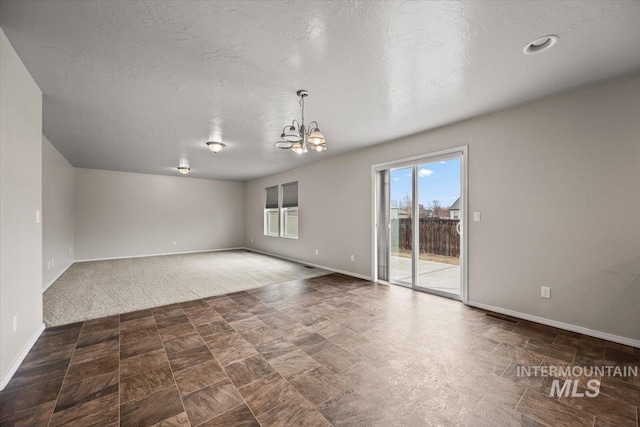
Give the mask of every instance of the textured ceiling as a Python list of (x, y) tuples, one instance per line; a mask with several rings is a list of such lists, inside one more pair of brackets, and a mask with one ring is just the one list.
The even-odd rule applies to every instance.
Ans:
[[(189, 162), (194, 177), (244, 180), (287, 169), (336, 154), (410, 134), (584, 84), (640, 69), (640, 2), (607, 1), (427, 2), (360, 2), (50, 1), (1, 1), (0, 24), (44, 93), (44, 133), (74, 166), (159, 174), (176, 174), (179, 161)], [(318, 121), (329, 143), (329, 152), (298, 155), (272, 147), (284, 125), (299, 114), (296, 89), (309, 89), (306, 118)], [(552, 50), (536, 55), (523, 55), (523, 45), (545, 34), (558, 34), (561, 40)], [(221, 154), (213, 155), (204, 144), (214, 138), (229, 145)]]

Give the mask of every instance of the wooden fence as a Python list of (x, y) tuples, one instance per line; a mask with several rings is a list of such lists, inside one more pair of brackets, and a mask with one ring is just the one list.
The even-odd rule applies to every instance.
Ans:
[[(427, 218), (419, 220), (419, 230), (420, 252), (426, 253), (456, 257), (460, 257), (460, 237), (457, 232), (456, 227), (458, 220), (438, 219)], [(412, 223), (411, 219), (405, 218), (391, 220), (391, 236), (392, 246), (395, 246), (395, 242), (399, 242), (399, 250), (411, 251), (412, 245)]]

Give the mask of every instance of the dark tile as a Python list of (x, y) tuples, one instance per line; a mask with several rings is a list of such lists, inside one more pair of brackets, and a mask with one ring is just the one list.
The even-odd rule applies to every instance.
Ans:
[(212, 308), (207, 305), (207, 307), (196, 307), (184, 310), (187, 316), (192, 324), (197, 326), (203, 324), (208, 323), (219, 320), (222, 320), (222, 317)]
[(159, 334), (156, 331), (156, 333), (143, 339), (126, 344), (120, 346), (120, 357), (123, 359), (139, 355), (163, 348), (163, 344)]
[(320, 366), (317, 362), (305, 353), (300, 350), (296, 350), (294, 351), (270, 360), (269, 362), (283, 377), (288, 379)]
[(260, 425), (246, 405), (242, 404), (216, 417), (211, 420), (199, 425), (198, 427), (260, 427)]
[(197, 425), (214, 418), (243, 403), (243, 399), (233, 385), (227, 379), (190, 394), (183, 397), (184, 406), (187, 414), (192, 425)]
[(117, 423), (119, 414), (118, 399), (118, 393), (114, 393), (77, 405), (65, 410), (54, 413), (51, 418), (50, 427), (67, 426), (105, 426)]
[(266, 324), (271, 327), (275, 329), (286, 329), (292, 325), (298, 323), (292, 318), (281, 313), (275, 313), (273, 314), (256, 316)]
[(71, 384), (77, 382), (82, 381), (91, 377), (108, 373), (114, 372), (118, 370), (120, 361), (118, 355), (114, 355), (70, 366), (65, 379), (65, 385)]
[(166, 341), (183, 336), (193, 334), (197, 332), (191, 324), (188, 322), (168, 327), (164, 329), (160, 329), (159, 332), (163, 341)]
[(7, 385), (3, 391), (8, 392), (19, 388), (54, 379), (64, 377), (66, 373), (70, 359), (70, 355), (69, 358), (62, 359), (44, 360), (39, 362), (23, 363)]
[(174, 381), (171, 369), (167, 366), (124, 378), (120, 380), (120, 403), (123, 404), (143, 397), (174, 385)]
[(168, 355), (171, 355), (185, 351), (193, 348), (206, 346), (205, 342), (199, 334), (198, 333), (187, 335), (170, 340), (164, 342), (164, 348)]
[(251, 356), (257, 355), (257, 352), (254, 347), (243, 338), (240, 334), (235, 332), (231, 333), (225, 333), (224, 336), (209, 336), (205, 337), (205, 340), (218, 361), (223, 367)]
[(158, 329), (162, 329), (186, 323), (191, 323), (185, 314), (181, 314), (177, 316), (158, 319), (156, 317), (156, 322)]
[(204, 337), (205, 336), (232, 331), (233, 331), (232, 327), (224, 320), (216, 320), (218, 321), (209, 322), (202, 324), (198, 325), (197, 328), (198, 333)]
[(311, 355), (327, 349), (333, 345), (332, 343), (318, 333), (311, 333), (300, 337), (292, 341), (292, 343), (308, 354)]
[(299, 393), (315, 406), (316, 406), (335, 396), (347, 388), (346, 384), (335, 376), (327, 369), (322, 366), (290, 379), (290, 383), (297, 389)]
[(118, 393), (118, 372), (117, 371), (91, 377), (79, 382), (69, 384), (65, 382), (60, 392), (54, 412), (59, 412), (70, 408), (111, 394)]
[(254, 316), (252, 316), (247, 318), (229, 323), (232, 328), (238, 332), (246, 331), (252, 329), (267, 326), (261, 320)]
[(350, 331), (344, 331), (340, 333), (332, 336), (328, 339), (333, 343), (336, 344), (344, 348), (349, 351), (352, 351), (361, 345), (366, 344), (369, 340), (354, 332)]
[(23, 410), (19, 412), (11, 413), (0, 413), (0, 426), (5, 427), (16, 427), (20, 426), (31, 427), (47, 427), (55, 406), (55, 401), (51, 401), (41, 405)]
[(176, 372), (181, 370), (198, 364), (216, 360), (206, 346), (192, 348), (178, 353), (176, 353), (169, 355), (169, 360), (173, 371)]
[(176, 387), (172, 386), (146, 396), (141, 399), (124, 404), (120, 406), (120, 426), (150, 426), (172, 418), (184, 412), (183, 406), (178, 392)]
[(274, 370), (268, 362), (261, 355), (257, 355), (236, 362), (224, 368), (225, 371), (235, 386), (240, 387), (274, 372)]
[(334, 373), (340, 372), (346, 369), (360, 360), (359, 358), (341, 347), (336, 345), (313, 355), (311, 357)]
[(577, 350), (568, 348), (564, 346), (553, 344), (540, 344), (533, 341), (529, 341), (524, 347), (525, 349), (533, 351), (552, 358), (564, 361), (569, 362), (573, 361), (575, 354)]
[(181, 395), (189, 394), (219, 382), (227, 378), (226, 374), (215, 360), (212, 360), (192, 366), (190, 366), (174, 373), (175, 380)]
[(190, 427), (190, 423), (186, 411), (179, 414), (155, 424), (151, 427)]
[(146, 371), (161, 368), (165, 366), (169, 363), (165, 350), (161, 349), (139, 355), (130, 357), (126, 359), (121, 360), (120, 367), (120, 376), (121, 378), (142, 373)]
[(146, 310), (140, 310), (128, 313), (122, 314), (120, 316), (120, 320), (121, 324), (129, 321), (143, 318), (153, 316), (151, 308)]
[(270, 327), (265, 325), (265, 326), (243, 331), (239, 333), (250, 343), (255, 346), (282, 336), (282, 332), (274, 330)]
[(119, 328), (114, 328), (116, 329), (112, 329), (93, 331), (82, 331), (78, 339), (76, 347), (81, 348), (86, 347), (92, 345), (114, 340), (119, 342)]
[(71, 344), (76, 344), (81, 329), (75, 328), (72, 329), (50, 330), (45, 330), (31, 349), (32, 352), (53, 351), (55, 347), (65, 346)]
[(104, 331), (114, 329), (118, 329), (120, 321), (119, 319), (119, 315), (115, 315), (113, 316), (105, 317), (101, 318), (88, 320), (84, 322), (81, 333), (92, 332)]
[(256, 350), (264, 357), (269, 360), (283, 355), (291, 352), (297, 350), (297, 347), (290, 342), (284, 338), (278, 338), (273, 340), (265, 342), (256, 346)]
[(72, 365), (86, 362), (102, 358), (108, 356), (119, 354), (119, 343), (115, 340), (111, 340), (105, 342), (81, 348), (74, 351), (70, 364)]
[(239, 388), (239, 391), (246, 402), (256, 416), (263, 414), (298, 395), (295, 389), (277, 373), (274, 373), (259, 379), (249, 384)]
[(322, 415), (322, 414), (312, 407), (306, 400), (299, 396), (295, 396), (294, 398), (288, 401), (257, 418), (262, 426), (303, 426), (310, 427), (323, 426), (330, 427), (331, 425)]
[(610, 348), (609, 343), (605, 349), (605, 359), (613, 361), (619, 363), (624, 363), (635, 364), (640, 365), (640, 356), (618, 348)]
[(16, 390), (6, 392), (4, 391), (0, 393), (0, 414), (4, 417), (32, 407), (38, 406), (56, 400), (63, 382), (63, 377), (54, 379), (21, 388)]
[(516, 409), (519, 412), (536, 421), (546, 425), (587, 426), (592, 426), (594, 420), (594, 416), (559, 402), (547, 396), (534, 391), (527, 390), (521, 399)]
[(120, 345), (129, 345), (140, 341), (150, 337), (156, 336), (158, 334), (158, 330), (154, 323), (154, 325), (147, 326), (138, 328), (124, 329), (120, 330)]

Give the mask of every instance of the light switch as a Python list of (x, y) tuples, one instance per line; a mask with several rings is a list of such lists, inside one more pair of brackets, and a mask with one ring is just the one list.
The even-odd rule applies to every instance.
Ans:
[(481, 212), (474, 212), (473, 217), (474, 222), (480, 222), (481, 220)]
[(40, 223), (41, 221), (41, 217), (40, 210), (37, 210), (36, 213), (36, 223)]

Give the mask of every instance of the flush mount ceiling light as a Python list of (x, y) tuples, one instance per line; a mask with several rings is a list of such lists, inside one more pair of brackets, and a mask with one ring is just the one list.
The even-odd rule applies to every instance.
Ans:
[(190, 167), (182, 166), (181, 166), (177, 168), (180, 173), (184, 175), (188, 174), (190, 171), (191, 170)]
[(541, 37), (526, 45), (523, 51), (526, 54), (533, 54), (541, 52), (549, 49), (555, 45), (559, 39), (557, 35), (547, 35), (542, 37)]
[(305, 128), (304, 113), (304, 100), (310, 93), (305, 90), (298, 90), (297, 94), (300, 98), (299, 102), (301, 110), (301, 121), (293, 120), (291, 125), (285, 126), (281, 135), (281, 140), (275, 143), (275, 147), (282, 149), (290, 149), (296, 153), (301, 154), (306, 153), (310, 150), (320, 152), (328, 150), (326, 140), (320, 130), (317, 122), (313, 121), (309, 124), (309, 128)]
[(212, 151), (215, 153), (219, 153), (226, 146), (224, 143), (218, 142), (207, 142), (207, 145), (210, 149)]

